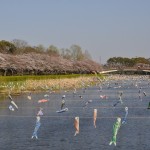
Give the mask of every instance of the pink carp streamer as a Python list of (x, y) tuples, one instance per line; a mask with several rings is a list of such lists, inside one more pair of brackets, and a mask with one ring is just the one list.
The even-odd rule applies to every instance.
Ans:
[(44, 103), (49, 101), (45, 99), (40, 99), (42, 100), (38, 100), (38, 103)]
[(74, 136), (76, 136), (76, 134), (79, 134), (79, 117), (75, 117), (74, 122), (74, 126), (76, 131), (75, 132)]
[(105, 95), (100, 95), (100, 98), (103, 99), (107, 99), (109, 98)]
[(96, 124), (97, 114), (97, 109), (94, 109), (93, 118), (93, 123), (95, 128), (96, 128)]

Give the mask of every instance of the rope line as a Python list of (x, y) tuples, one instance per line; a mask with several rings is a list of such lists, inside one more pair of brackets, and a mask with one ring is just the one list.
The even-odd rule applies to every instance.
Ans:
[[(100, 108), (113, 109), (122, 109), (123, 108), (124, 110), (125, 106), (123, 107), (117, 107), (109, 106), (111, 107), (107, 106), (109, 107), (102, 106), (98, 107), (99, 106), (91, 107), (87, 107), (89, 106), (85, 107), (84, 106), (78, 107), (73, 107), (75, 106), (71, 107), (73, 106), (69, 106), (69, 108), (77, 108), (81, 109), (79, 108), (84, 109), (88, 108), (89, 110), (89, 108), (92, 109)], [(22, 108), (32, 109), (36, 109), (37, 107), (37, 109), (41, 107), (44, 109), (47, 109), (48, 108), (52, 110), (52, 109), (56, 109), (55, 108), (51, 108), (47, 106), (47, 107), (38, 106), (36, 107), (19, 107), (19, 109)], [(128, 108), (139, 109), (146, 108), (147, 110), (147, 107), (132, 107), (128, 106)], [(7, 107), (0, 107), (1, 108), (9, 108)]]
[[(15, 118), (22, 118), (20, 117), (28, 118), (37, 117), (35, 116), (27, 116), (23, 115), (25, 116), (21, 115), (17, 116), (18, 115), (11, 115), (13, 116), (9, 115), (0, 115), (0, 117), (8, 117), (12, 118), (10, 117)], [(42, 118), (73, 118), (76, 116), (42, 116)], [(146, 116), (148, 117), (143, 116), (139, 117), (141, 116), (136, 116), (132, 117), (128, 117), (128, 119), (150, 119), (150, 117)], [(113, 116), (115, 117), (97, 117), (97, 119), (115, 119), (119, 117), (117, 116)], [(85, 117), (80, 116), (80, 118), (85, 119), (90, 119), (94, 117), (87, 117), (83, 116)], [(122, 118), (125, 116), (120, 117)]]
[[(70, 102), (74, 101), (77, 102), (85, 102), (89, 100), (95, 101), (99, 102), (97, 101), (102, 102), (115, 102), (119, 100), (117, 98), (112, 100), (112, 99), (107, 98), (109, 99), (93, 99), (91, 98), (92, 99), (88, 98), (85, 99), (84, 97), (83, 99), (75, 100), (70, 100), (66, 99), (65, 101)], [(123, 102), (130, 101), (138, 101), (136, 102), (141, 101), (138, 97), (137, 99), (122, 99)], [(54, 101), (52, 102), (56, 101), (54, 102), (59, 102), (63, 99), (54, 100), (52, 99), (48, 100), (50, 99), (46, 99), (49, 101), (44, 104)], [(40, 105), (40, 103), (38, 103), (38, 100), (33, 100), (35, 101), (29, 100), (26, 101), (36, 103)], [(21, 101), (17, 101), (13, 100), (18, 104), (20, 103), (24, 103)], [(150, 101), (150, 100), (145, 100), (147, 99), (143, 98), (142, 101), (146, 101)], [(5, 103), (5, 102), (6, 101), (2, 102)]]

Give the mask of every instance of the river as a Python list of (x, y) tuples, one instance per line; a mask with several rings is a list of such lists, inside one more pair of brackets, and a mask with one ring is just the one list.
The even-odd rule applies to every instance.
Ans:
[[(120, 150), (150, 150), (150, 135), (149, 131), (150, 127), (150, 109), (147, 109), (150, 99), (149, 91), (150, 91), (149, 79), (146, 77), (140, 77), (135, 79), (131, 77), (129, 77), (122, 80), (105, 81), (102, 86), (102, 90), (100, 91), (98, 86), (89, 87), (84, 91), (83, 89), (77, 90), (77, 93), (73, 94), (73, 91), (62, 91), (58, 93), (50, 93), (50, 91), (39, 93), (31, 93), (32, 100), (27, 99), (28, 94), (23, 94), (19, 96), (12, 96), (13, 100), (18, 106), (18, 110), (12, 111), (8, 109), (10, 102), (9, 98), (0, 101), (0, 150), (101, 150), (113, 150), (111, 149)], [(116, 121), (117, 117), (121, 117), (123, 119), (125, 115), (125, 107), (128, 107), (127, 123), (121, 125), (117, 135), (117, 146), (109, 145), (112, 135), (113, 125)], [(38, 131), (38, 139), (31, 139), (32, 134), (36, 123), (36, 115), (40, 107), (42, 107), (44, 115), (41, 118), (41, 125)], [(62, 99), (62, 95), (66, 95), (65, 102), (68, 112), (59, 113), (55, 112), (60, 109)], [(74, 119), (77, 115), (79, 118), (80, 133), (75, 136)], [(96, 129), (93, 125), (93, 110), (97, 108), (97, 114)], [(121, 91), (123, 104), (119, 103), (116, 107), (112, 107), (118, 100), (118, 96)], [(38, 104), (39, 99), (48, 99), (48, 102)], [(93, 100), (84, 109), (83, 107), (88, 100)], [(107, 95), (106, 99), (100, 98), (100, 95)], [(138, 92), (141, 87), (141, 98), (139, 98), (139, 94)], [(45, 93), (50, 97), (44, 98)], [(142, 93), (145, 92), (146, 96)]]

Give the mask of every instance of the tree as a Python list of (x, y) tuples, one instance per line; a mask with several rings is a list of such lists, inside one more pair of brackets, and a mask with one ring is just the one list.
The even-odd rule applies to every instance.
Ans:
[(42, 44), (38, 44), (40, 45), (34, 47), (34, 49), (35, 49), (37, 53), (43, 53), (47, 50), (45, 48)]
[(92, 58), (89, 52), (87, 51), (89, 50), (85, 50), (84, 54), (83, 54), (85, 59), (89, 59), (92, 60)]
[(149, 64), (150, 64), (150, 58), (147, 59)]
[(29, 46), (27, 42), (19, 39), (15, 39), (13, 40), (12, 41), (12, 42), (15, 46), (17, 48), (16, 52), (17, 54), (21, 54), (25, 52), (24, 51), (26, 48), (27, 47)]
[(26, 41), (18, 39), (14, 39), (13, 41), (12, 39), (12, 43), (17, 47), (15, 48), (24, 48), (28, 46), (28, 43)]
[(7, 53), (14, 54), (16, 50), (16, 48), (14, 44), (10, 42), (3, 40), (1, 41), (0, 42), (0, 52), (3, 53)]
[(59, 56), (59, 51), (57, 47), (53, 45), (50, 45), (47, 49), (47, 51), (46, 52), (50, 55)]
[(25, 46), (23, 53), (30, 53), (34, 52), (37, 53), (37, 51), (34, 47), (28, 46), (26, 48)]
[(132, 67), (139, 63), (146, 64), (150, 64), (150, 63), (149, 59), (145, 59), (144, 57), (138, 57), (129, 59), (131, 58), (116, 57), (112, 57), (114, 58), (109, 58), (107, 61), (107, 65), (111, 67), (113, 66), (114, 67)]
[(83, 55), (81, 47), (77, 45), (72, 45), (70, 48), (72, 54), (72, 58), (75, 60), (82, 60), (84, 57), (84, 55)]
[(72, 54), (70, 49), (62, 49), (61, 52), (61, 56), (66, 59), (71, 59), (72, 58)]
[(137, 57), (132, 59), (134, 60), (132, 61), (136, 61), (134, 62), (137, 63), (149, 64), (149, 63), (148, 59), (146, 59), (143, 57)]
[(114, 58), (109, 58), (107, 61), (108, 66), (112, 67), (116, 66), (117, 61), (116, 58), (117, 57), (112, 57)]

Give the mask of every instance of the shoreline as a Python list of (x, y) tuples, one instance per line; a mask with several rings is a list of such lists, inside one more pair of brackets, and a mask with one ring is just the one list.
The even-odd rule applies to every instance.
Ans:
[(103, 80), (104, 77), (100, 76), (93, 75), (89, 76), (82, 76), (66, 78), (45, 79), (27, 79), (24, 81), (15, 81), (3, 82), (0, 87), (0, 94), (6, 94), (19, 95), (23, 93), (35, 92), (49, 91), (54, 92), (64, 90), (71, 90), (78, 89), (84, 87), (91, 86), (97, 83), (98, 79)]
[(68, 78), (64, 78), (46, 79), (27, 79), (24, 81), (18, 81), (5, 83), (1, 84), (0, 89), (0, 94), (3, 95), (10, 94), (15, 95), (19, 95), (23, 93), (40, 92), (46, 91), (53, 92), (58, 92), (62, 90), (68, 91), (82, 88), (86, 88), (89, 86), (93, 86), (99, 84), (99, 85), (103, 83), (104, 82), (109, 81), (107, 82), (114, 80), (114, 81), (123, 80), (127, 80), (130, 78), (134, 79), (135, 80), (146, 78), (150, 80), (149, 76), (147, 75), (110, 75), (106, 76), (100, 75), (101, 76), (95, 75), (91, 75), (93, 76), (81, 76)]

